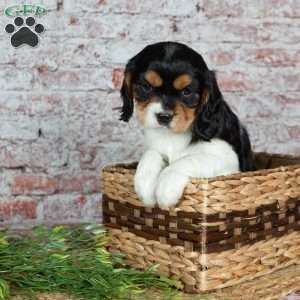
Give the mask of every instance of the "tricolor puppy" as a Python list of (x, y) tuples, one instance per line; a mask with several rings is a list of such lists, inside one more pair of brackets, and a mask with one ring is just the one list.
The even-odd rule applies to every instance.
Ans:
[(127, 63), (121, 93), (123, 104), (120, 119), (127, 122), (135, 111), (144, 131), (146, 149), (138, 165), (134, 182), (136, 192), (145, 205), (152, 207), (157, 204), (162, 208), (166, 208), (176, 205), (182, 194), (185, 186), (192, 177), (210, 177), (235, 173), (242, 171), (254, 170), (255, 166), (249, 138), (246, 130), (224, 100), (218, 86), (214, 72), (209, 70), (201, 55), (185, 45), (173, 42), (162, 42), (147, 46)]

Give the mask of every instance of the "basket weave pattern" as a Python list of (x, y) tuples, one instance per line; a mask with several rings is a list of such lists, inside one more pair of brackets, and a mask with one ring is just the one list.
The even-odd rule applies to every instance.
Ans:
[(300, 262), (300, 159), (288, 156), (272, 155), (261, 153), (256, 155), (256, 160), (261, 170), (207, 179), (193, 179), (187, 186), (178, 207), (167, 210), (145, 208), (134, 193), (133, 180), (136, 164), (111, 166), (103, 169), (103, 208), (104, 220), (112, 237), (110, 247), (111, 251), (121, 251), (128, 254), (127, 259), (129, 264), (140, 269), (158, 263), (161, 272), (175, 277), (181, 281), (185, 290), (191, 292), (201, 292), (236, 285)]

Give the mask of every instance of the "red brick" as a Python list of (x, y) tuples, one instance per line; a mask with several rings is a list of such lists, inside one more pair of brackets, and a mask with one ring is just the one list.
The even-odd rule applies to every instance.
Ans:
[(217, 17), (236, 17), (241, 16), (246, 9), (247, 9), (245, 4), (244, 6), (242, 1), (237, 1), (227, 0), (219, 1), (203, 0), (201, 4), (200, 6), (199, 4), (200, 11), (206, 16), (210, 18)]
[(288, 128), (288, 130), (290, 137), (296, 141), (299, 141), (300, 139), (300, 126), (290, 126), (292, 127)]
[(300, 107), (300, 94), (294, 94), (290, 93), (292, 94), (278, 94), (274, 95), (274, 99), (283, 106), (287, 106), (291, 104), (299, 105)]
[(59, 184), (59, 192), (68, 193), (76, 192), (85, 193), (92, 193), (99, 192), (100, 190), (100, 175), (98, 176), (90, 175), (79, 175), (73, 176), (63, 175), (58, 178)]
[(31, 114), (34, 115), (45, 115), (49, 116), (51, 114), (57, 114), (63, 111), (62, 100), (63, 96), (58, 95), (51, 93), (53, 94), (48, 94), (44, 95), (38, 94), (32, 95), (31, 99), (27, 99), (32, 105)]
[(267, 1), (259, 1), (264, 4), (264, 16), (271, 17), (279, 17), (296, 18), (300, 16), (300, 4), (298, 0), (271, 0)]
[(0, 222), (3, 221), (8, 221), (13, 218), (19, 216), (21, 216), (23, 220), (24, 219), (36, 219), (37, 215), (37, 202), (31, 199), (8, 199), (10, 200), (0, 201)]
[(241, 91), (254, 91), (256, 88), (256, 82), (248, 78), (245, 74), (238, 72), (234, 72), (229, 74), (222, 73), (218, 74), (218, 80), (220, 87), (222, 91), (232, 91), (236, 92)]
[(82, 195), (80, 196), (76, 199), (76, 203), (80, 205), (85, 205), (87, 202), (88, 201), (86, 197)]
[(210, 55), (211, 60), (213, 64), (220, 65), (227, 65), (233, 62), (234, 58), (234, 54), (233, 50), (232, 52), (220, 50), (219, 50), (212, 52)]
[(80, 147), (79, 145), (80, 164), (81, 168), (84, 169), (95, 169), (96, 167), (97, 161), (96, 163), (97, 147), (95, 146), (89, 146), (81, 145)]
[(252, 51), (250, 51), (247, 61), (256, 64), (268, 65), (276, 67), (295, 66), (300, 63), (300, 54), (298, 53), (293, 53), (281, 48), (263, 48), (259, 49), (256, 49)]
[(36, 195), (41, 195), (52, 194), (56, 192), (58, 188), (58, 183), (56, 179), (52, 177), (46, 176), (48, 175), (25, 174), (23, 175), (18, 175), (13, 178), (13, 182), (11, 187), (11, 191), (13, 194)]
[(124, 70), (120, 68), (115, 68), (114, 70), (113, 68), (112, 76), (112, 80), (113, 84), (116, 89), (120, 89), (122, 85), (123, 79), (123, 72)]
[(277, 20), (272, 19), (272, 20), (260, 24), (260, 29), (258, 32), (257, 41), (265, 43), (263, 44), (274, 42), (284, 45), (289, 44), (295, 44), (299, 43), (300, 39), (300, 35), (299, 26), (297, 23), (290, 20), (279, 19)]

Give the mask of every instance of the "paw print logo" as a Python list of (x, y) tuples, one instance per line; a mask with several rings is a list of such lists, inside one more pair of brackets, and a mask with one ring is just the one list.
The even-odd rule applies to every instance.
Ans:
[(11, 42), (12, 46), (17, 47), (18, 47), (23, 44), (26, 44), (32, 47), (34, 47), (38, 44), (39, 40), (39, 38), (38, 34), (42, 34), (45, 30), (43, 25), (41, 24), (34, 24), (36, 23), (34, 18), (30, 17), (26, 18), (26, 22), (25, 20), (26, 26), (24, 23), (24, 19), (21, 17), (16, 17), (14, 21), (14, 24), (7, 24), (5, 28), (6, 33), (12, 34), (11, 37)]

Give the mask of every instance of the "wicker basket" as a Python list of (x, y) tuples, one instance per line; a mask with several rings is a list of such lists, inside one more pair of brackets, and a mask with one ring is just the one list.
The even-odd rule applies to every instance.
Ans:
[[(109, 247), (110, 251), (121, 251), (127, 253), (127, 261), (129, 265), (142, 269), (154, 264), (159, 264), (159, 271), (177, 279), (186, 292), (200, 293), (242, 284), (254, 279), (274, 272), (300, 263), (300, 158), (286, 156), (257, 153), (256, 160), (259, 170), (254, 172), (248, 172), (205, 179), (194, 179), (186, 186), (183, 197), (177, 207), (169, 210), (145, 208), (134, 192), (133, 181), (136, 164), (108, 166), (103, 171), (103, 209), (104, 221), (111, 237)], [(293, 279), (300, 276), (298, 267)], [(276, 284), (274, 278), (271, 285)], [(245, 295), (240, 299), (246, 299)]]

